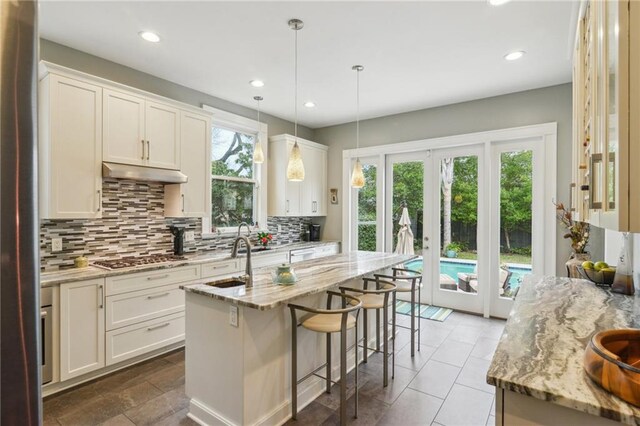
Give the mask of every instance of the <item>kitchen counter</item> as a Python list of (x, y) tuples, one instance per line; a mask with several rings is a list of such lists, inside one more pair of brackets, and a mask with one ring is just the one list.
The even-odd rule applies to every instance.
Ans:
[[(64, 283), (133, 273), (172, 268), (189, 265), (221, 261), (231, 259), (231, 250), (215, 251), (194, 254), (185, 254), (185, 260), (152, 264), (114, 270), (109, 270), (91, 265), (87, 267), (77, 269), (73, 268), (50, 272), (44, 272), (40, 274), (40, 279), (41, 287), (47, 287)], [(338, 241), (318, 241), (316, 242), (302, 242), (273, 246), (268, 250), (252, 252), (252, 257), (259, 256), (265, 254), (306, 248), (319, 247), (325, 245), (338, 243)], [(240, 254), (238, 258), (245, 258), (247, 254)]]
[(292, 286), (274, 284), (272, 280), (272, 267), (256, 269), (253, 276), (253, 288), (242, 286), (230, 288), (219, 288), (203, 284), (188, 285), (182, 287), (187, 292), (194, 293), (239, 305), (261, 310), (272, 309), (296, 298), (318, 293), (374, 271), (390, 267), (417, 257), (413, 255), (403, 255), (374, 252), (361, 252), (357, 251), (333, 256), (296, 263), (293, 267), (299, 280)]
[[(351, 252), (294, 264), (299, 280), (292, 286), (273, 285), (271, 281), (272, 267), (257, 269), (254, 274), (254, 288), (220, 289), (204, 285), (185, 285), (186, 337), (186, 393), (190, 400), (189, 416), (200, 424), (263, 425), (284, 424), (291, 414), (290, 396), (291, 390), (291, 332), (293, 325), (287, 302), (293, 299), (300, 305), (326, 308), (327, 299), (326, 290), (338, 290), (338, 285), (362, 286), (361, 277), (410, 260), (417, 256), (366, 252)], [(304, 377), (324, 363), (326, 358), (325, 335), (299, 327), (297, 332), (298, 364), (298, 378)], [(313, 376), (298, 385), (298, 406), (303, 407), (325, 391), (325, 381)], [(333, 380), (339, 380), (339, 338), (335, 332), (332, 337)], [(369, 320), (369, 346), (374, 347), (376, 321)], [(348, 369), (354, 366), (353, 351), (349, 351)], [(347, 342), (353, 342), (354, 330), (348, 330)], [(340, 306), (340, 298), (334, 298), (334, 308)], [(362, 331), (363, 323), (360, 319), (358, 326)]]
[[(632, 406), (604, 390), (591, 381), (583, 369), (584, 349), (594, 333), (607, 329), (636, 328), (640, 327), (640, 298), (612, 293), (583, 280), (555, 277), (531, 277), (526, 279), (520, 290), (487, 374), (488, 383), (505, 390), (551, 403), (591, 415), (594, 424), (605, 420), (593, 415), (640, 426), (640, 408)], [(557, 416), (554, 421), (560, 422)]]

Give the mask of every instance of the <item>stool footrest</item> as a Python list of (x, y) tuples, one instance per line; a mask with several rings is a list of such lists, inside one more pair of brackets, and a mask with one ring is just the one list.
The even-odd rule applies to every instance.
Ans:
[(316, 375), (316, 372), (327, 366), (327, 365), (326, 361), (325, 363), (316, 368), (302, 378), (297, 380), (297, 382), (298, 384), (304, 381), (313, 375)]

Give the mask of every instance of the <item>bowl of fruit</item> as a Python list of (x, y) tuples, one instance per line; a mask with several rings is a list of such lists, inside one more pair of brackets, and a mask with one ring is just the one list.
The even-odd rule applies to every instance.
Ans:
[(615, 276), (615, 268), (610, 266), (604, 261), (593, 262), (591, 261), (584, 261), (581, 266), (576, 267), (581, 275), (585, 278), (599, 286), (611, 286)]

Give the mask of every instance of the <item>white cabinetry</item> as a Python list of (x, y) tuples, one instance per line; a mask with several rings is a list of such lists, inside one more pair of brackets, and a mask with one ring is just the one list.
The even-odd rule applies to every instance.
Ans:
[(211, 195), (208, 189), (207, 180), (209, 179), (211, 131), (211, 119), (209, 115), (199, 114), (188, 112), (181, 112), (181, 170), (188, 178), (188, 182), (184, 184), (170, 185), (165, 185), (165, 217), (207, 217), (210, 213)]
[(317, 143), (298, 138), (298, 140), (305, 169), (305, 179), (301, 182), (290, 182), (286, 176), (287, 165), (291, 149), (295, 140), (293, 136), (285, 134), (271, 137), (269, 141), (269, 189), (268, 193), (269, 197), (268, 211), (270, 216), (325, 216), (327, 200), (327, 157), (328, 147)]
[(60, 377), (62, 381), (105, 367), (105, 343), (104, 282), (103, 278), (60, 285)]
[(39, 102), (39, 171), (40, 217), (50, 219), (64, 219), (71, 218), (92, 219), (101, 217), (101, 177), (102, 133), (101, 125), (102, 107), (102, 88), (84, 81), (53, 74), (49, 74), (40, 81)]
[(163, 168), (176, 170), (180, 168), (180, 111), (175, 107), (131, 94), (113, 90), (105, 89), (103, 113), (104, 138), (103, 157), (104, 161), (110, 162)]

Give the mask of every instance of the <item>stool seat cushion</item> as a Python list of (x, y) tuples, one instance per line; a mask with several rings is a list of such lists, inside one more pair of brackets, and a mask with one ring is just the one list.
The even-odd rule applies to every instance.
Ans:
[[(341, 332), (341, 324), (342, 314), (313, 314), (306, 318), (301, 325), (305, 328), (313, 331), (326, 333)], [(350, 329), (355, 327), (356, 321), (355, 317), (348, 313), (346, 328)]]
[[(396, 287), (396, 292), (411, 292), (412, 290), (411, 284), (412, 285), (411, 281), (403, 281), (399, 280), (394, 282), (397, 288)], [(387, 285), (383, 286), (386, 289), (391, 288), (391, 286)], [(416, 290), (419, 284), (417, 282), (416, 285)]]
[[(359, 294), (356, 296), (362, 303), (362, 309), (376, 309), (384, 307), (384, 295), (380, 294), (374, 294), (368, 293), (370, 294)], [(357, 305), (358, 302), (353, 300), (349, 303), (352, 305)]]

